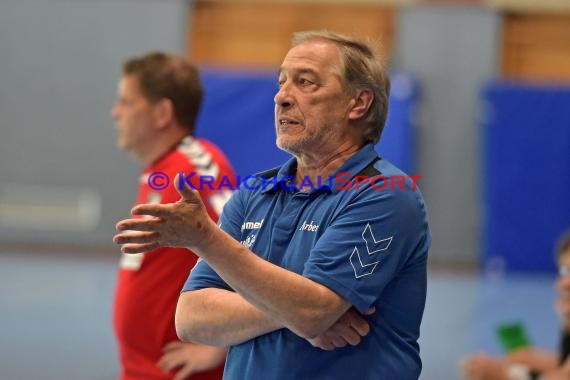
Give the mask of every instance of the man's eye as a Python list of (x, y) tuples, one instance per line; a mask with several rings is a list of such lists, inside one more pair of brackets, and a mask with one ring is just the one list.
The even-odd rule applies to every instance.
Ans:
[(312, 84), (312, 82), (307, 79), (303, 78), (302, 77), (299, 81), (300, 84), (303, 85), (303, 86)]
[(285, 80), (281, 79), (279, 81), (278, 79), (277, 85), (280, 89), (284, 84), (285, 82)]

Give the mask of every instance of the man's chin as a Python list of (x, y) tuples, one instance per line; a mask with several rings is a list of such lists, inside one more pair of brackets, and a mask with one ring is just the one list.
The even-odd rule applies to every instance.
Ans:
[(282, 137), (277, 137), (276, 142), (277, 147), (282, 150), (287, 152), (295, 156), (302, 153), (306, 153), (311, 150), (311, 140), (309, 139), (291, 138), (287, 138), (287, 136), (280, 136)]
[(278, 138), (276, 142), (276, 146), (280, 149), (284, 151), (293, 155), (295, 155), (296, 151), (295, 146), (297, 144), (293, 144), (289, 143), (283, 141)]
[(129, 150), (129, 148), (128, 144), (124, 141), (119, 139), (118, 141), (117, 139), (117, 144), (116, 144), (119, 149), (127, 151)]

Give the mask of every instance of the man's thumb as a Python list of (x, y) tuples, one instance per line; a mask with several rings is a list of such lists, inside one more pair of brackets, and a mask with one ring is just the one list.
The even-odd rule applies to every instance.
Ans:
[(185, 200), (190, 200), (192, 201), (199, 197), (196, 190), (185, 180), (183, 176), (180, 173), (175, 176), (174, 185), (176, 189), (181, 196)]

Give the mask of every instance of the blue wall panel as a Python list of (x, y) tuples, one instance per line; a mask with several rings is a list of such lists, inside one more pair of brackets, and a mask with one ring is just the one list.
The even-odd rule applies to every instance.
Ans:
[(499, 83), (494, 83), (485, 90), (484, 97), (488, 106), (487, 120), (484, 124), (484, 156), (482, 181), (484, 189), (484, 264), (502, 262), (508, 270), (539, 271), (554, 271), (555, 265), (553, 253), (556, 240), (565, 228), (570, 227), (570, 88), (555, 88)]

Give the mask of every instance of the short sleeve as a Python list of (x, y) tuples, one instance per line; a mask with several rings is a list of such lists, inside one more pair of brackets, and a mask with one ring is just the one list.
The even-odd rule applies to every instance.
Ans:
[(338, 213), (311, 251), (309, 259), (305, 265), (303, 275), (331, 289), (342, 296), (363, 313), (378, 299), (386, 286), (404, 266), (409, 260), (426, 261), (430, 239), (425, 206), (421, 197), (413, 191), (375, 192), (371, 190), (361, 193)]
[[(237, 190), (231, 197), (224, 207), (218, 223), (219, 227), (235, 239), (240, 241), (241, 233), (241, 228), (245, 203), (242, 197), (246, 195), (244, 191)], [(186, 282), (183, 287), (182, 291), (188, 291), (214, 287), (228, 290), (232, 290), (226, 282), (203, 260), (200, 258), (196, 265), (192, 270)]]

